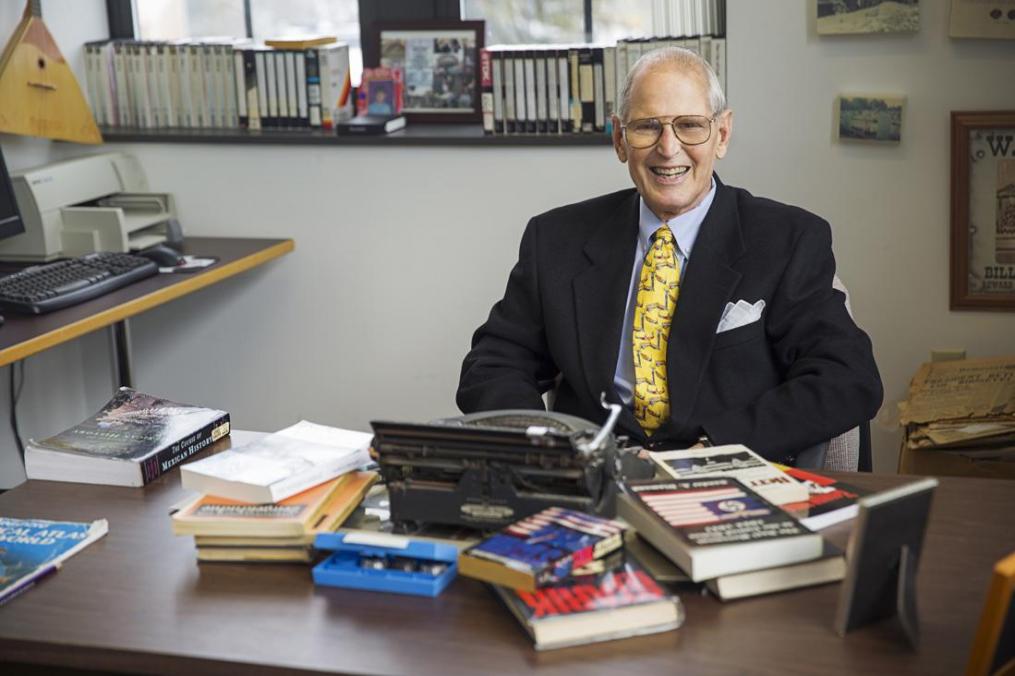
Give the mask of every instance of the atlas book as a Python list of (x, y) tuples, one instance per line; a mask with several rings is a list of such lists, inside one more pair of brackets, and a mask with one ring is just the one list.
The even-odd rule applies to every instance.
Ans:
[[(277, 503), (254, 504), (207, 495), (199, 496), (172, 515), (172, 529), (176, 535), (186, 535), (243, 538), (302, 538), (320, 531), (334, 531), (358, 505), (377, 477), (376, 472), (352, 472), (317, 486)], [(275, 543), (265, 540), (266, 545)]]
[(0, 517), (0, 606), (20, 595), (49, 575), (57, 571), (64, 561), (103, 536), (108, 532), (108, 522), (103, 519), (90, 522), (64, 522), (33, 519), (21, 519)]
[(575, 575), (560, 584), (532, 591), (518, 590), (495, 585), (491, 587), (534, 641), (536, 650), (560, 648), (672, 630), (680, 627), (684, 618), (683, 608), (678, 598), (667, 593), (636, 561), (629, 557), (620, 566), (597, 574)]
[(372, 434), (336, 428), (302, 421), (296, 424), (247, 444), (183, 466), (180, 471), (183, 488), (249, 503), (276, 503), (311, 487), (371, 463), (368, 450)]
[(797, 468), (775, 464), (775, 466), (807, 487), (809, 497), (804, 501), (782, 504), (782, 508), (795, 516), (806, 526), (813, 530), (820, 530), (855, 517), (858, 512), (858, 499), (871, 492), (823, 475)]
[(619, 522), (560, 507), (550, 507), (508, 526), (494, 535), (463, 551), (459, 559), (459, 572), (463, 575), (492, 583), (529, 591), (564, 580), (575, 570), (622, 547), (625, 527)]
[(231, 417), (225, 411), (193, 405), (178, 403), (123, 387), (114, 396), (100, 411), (86, 420), (56, 435), (26, 444), (25, 463), (27, 478), (32, 479), (129, 486), (141, 486), (150, 482), (200, 451), (229, 434)]
[(676, 479), (695, 479), (722, 476), (735, 478), (770, 502), (780, 505), (793, 502), (802, 502), (808, 499), (807, 487), (743, 445), (724, 445), (712, 447), (649, 453), (651, 459), (667, 474)]
[(823, 539), (788, 514), (736, 480), (728, 477), (717, 477), (713, 479), (632, 481), (625, 483), (617, 502), (617, 514), (637, 530), (639, 534), (674, 562), (696, 582), (727, 575), (812, 560), (822, 555)]

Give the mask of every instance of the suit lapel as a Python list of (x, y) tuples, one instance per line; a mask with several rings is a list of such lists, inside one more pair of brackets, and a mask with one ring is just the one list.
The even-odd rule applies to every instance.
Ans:
[[(598, 403), (601, 392), (606, 392), (609, 401), (619, 403), (613, 383), (638, 231), (638, 193), (632, 190), (613, 213), (607, 215), (583, 248), (589, 265), (577, 274), (573, 281), (573, 289), (579, 351), (590, 395)], [(635, 422), (628, 410), (627, 417), (622, 417), (621, 422)]]
[(682, 281), (667, 350), (667, 374), (671, 404), (670, 422), (658, 431), (656, 435), (687, 437), (687, 431), (683, 430), (694, 407), (704, 370), (710, 358), (715, 332), (723, 311), (741, 277), (730, 265), (745, 253), (734, 193), (723, 185), (716, 176), (716, 196), (703, 222)]

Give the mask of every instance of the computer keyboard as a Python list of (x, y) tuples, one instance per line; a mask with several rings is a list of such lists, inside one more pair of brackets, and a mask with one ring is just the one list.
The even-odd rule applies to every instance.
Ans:
[(141, 279), (157, 274), (158, 268), (154, 262), (146, 258), (125, 253), (97, 252), (74, 258), (31, 267), (9, 275), (0, 279), (0, 309), (25, 314), (42, 314), (80, 303), (105, 294)]

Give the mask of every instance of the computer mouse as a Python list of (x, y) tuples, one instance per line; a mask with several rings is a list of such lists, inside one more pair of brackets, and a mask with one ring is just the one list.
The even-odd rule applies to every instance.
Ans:
[(179, 252), (163, 244), (159, 244), (137, 252), (137, 255), (150, 259), (160, 267), (175, 267), (181, 263), (181, 257)]

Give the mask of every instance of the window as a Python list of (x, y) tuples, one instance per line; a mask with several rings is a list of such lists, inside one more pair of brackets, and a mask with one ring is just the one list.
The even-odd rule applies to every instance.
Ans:
[(653, 0), (462, 0), (462, 16), (466, 19), (483, 19), (487, 23), (487, 44), (563, 43), (594, 42), (612, 43), (621, 38), (653, 35)]
[(358, 82), (362, 68), (358, 5), (357, 0), (289, 0), (282, 2), (275, 0), (133, 0), (139, 39), (166, 40), (193, 37), (227, 36), (232, 37), (246, 37), (258, 40), (274, 37), (303, 34), (320, 34), (333, 35), (350, 46), (350, 64), (353, 82)]

